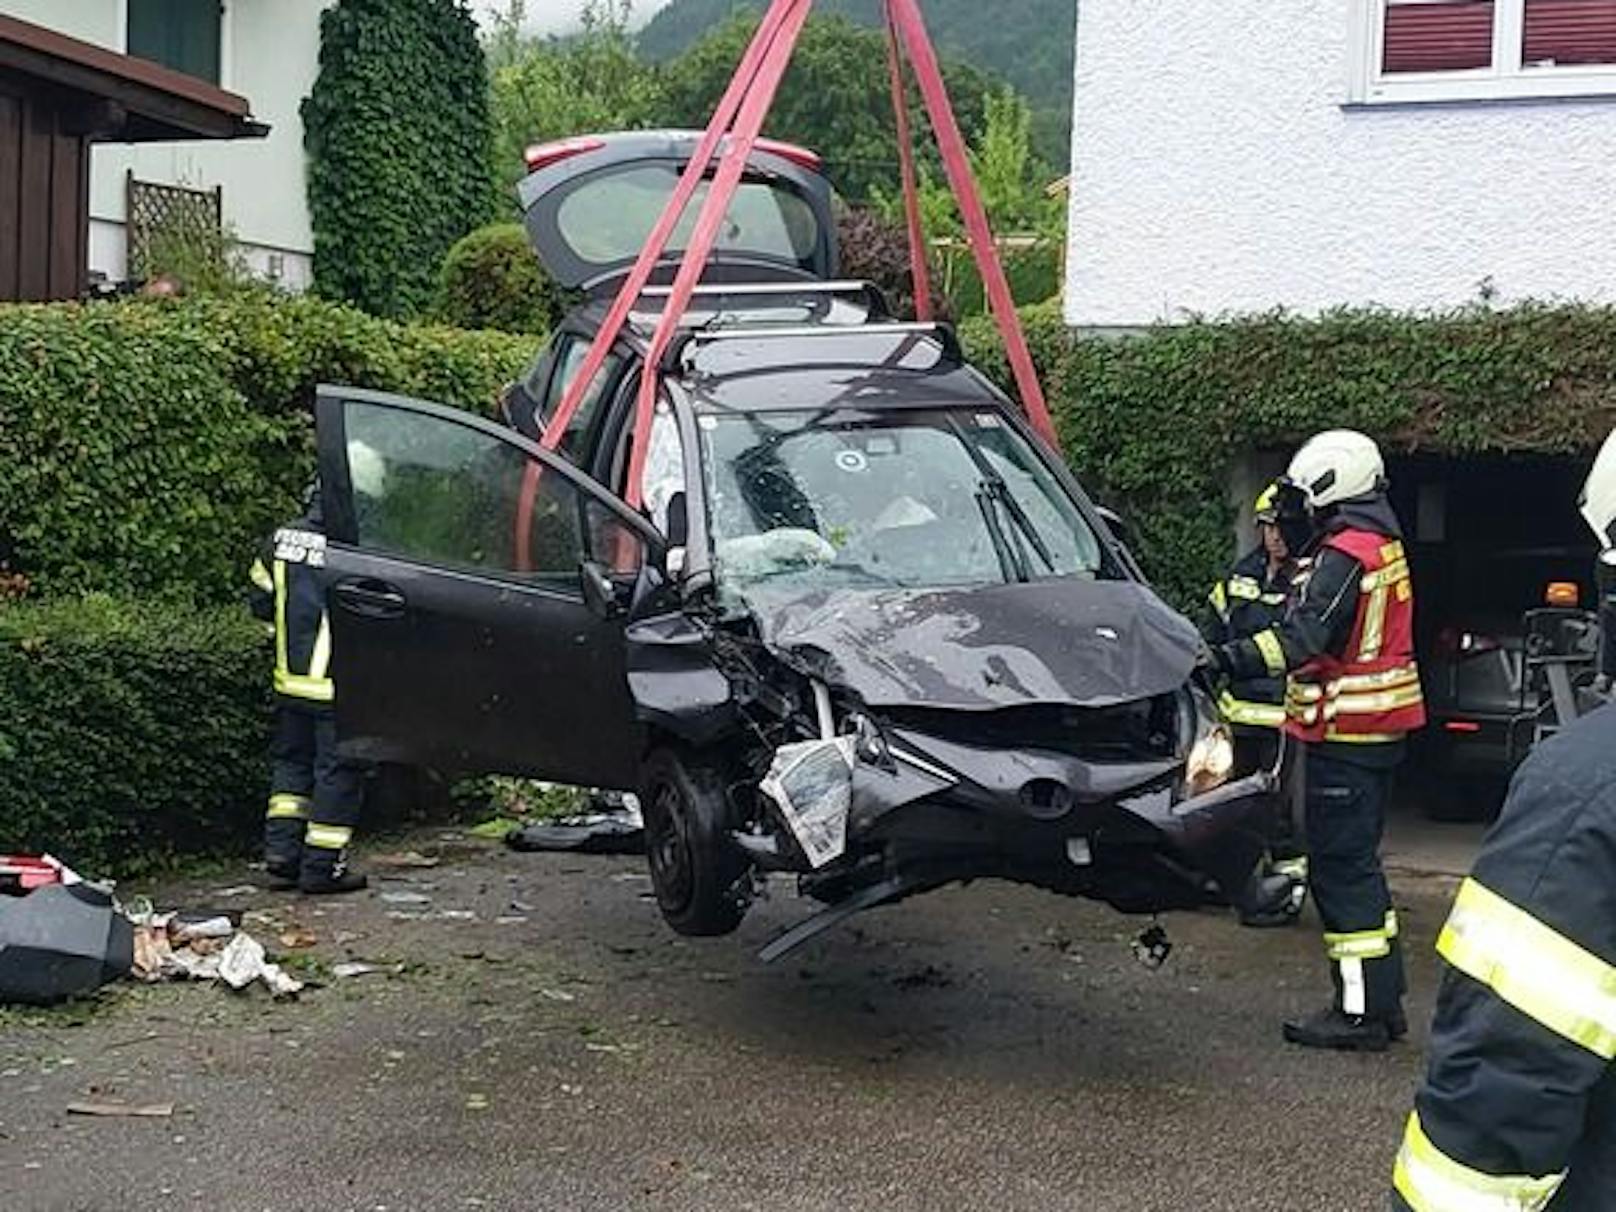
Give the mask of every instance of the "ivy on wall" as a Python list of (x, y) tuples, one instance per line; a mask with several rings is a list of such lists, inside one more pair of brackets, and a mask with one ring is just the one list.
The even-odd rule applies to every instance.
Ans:
[(319, 292), (384, 317), (407, 318), (426, 312), (433, 299), (439, 265), (452, 243), (490, 216), (493, 202), (488, 172), (490, 141), (484, 61), (473, 19), (463, 0), (341, 0), (322, 14), (318, 79), (302, 107), (308, 165), (308, 198), (315, 239), (314, 274)]
[[(1318, 429), (1356, 427), (1375, 437), (1389, 453), (1480, 454), (1485, 452), (1567, 454), (1591, 451), (1616, 422), (1616, 309), (1528, 306), (1501, 311), (1478, 307), (1437, 316), (1349, 310), (1310, 320), (1280, 314), (1161, 328), (1126, 339), (1078, 335), (1064, 325), (1057, 304), (1042, 304), (1022, 312), (1068, 459), (1092, 495), (1126, 514), (1137, 532), (1141, 561), (1164, 595), (1185, 609), (1195, 605), (1229, 558), (1234, 514), (1226, 490), (1236, 458), (1255, 449), (1295, 447)], [(974, 318), (961, 330), (969, 353), (1008, 390), (1011, 381), (992, 319)]]

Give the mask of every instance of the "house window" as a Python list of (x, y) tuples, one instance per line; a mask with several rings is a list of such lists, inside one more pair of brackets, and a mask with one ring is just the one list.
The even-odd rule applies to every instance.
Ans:
[(221, 0), (127, 0), (126, 50), (132, 56), (147, 59), (216, 84), (220, 81)]
[(1349, 101), (1362, 104), (1436, 102), (1616, 95), (1616, 0), (1354, 0), (1354, 55)]

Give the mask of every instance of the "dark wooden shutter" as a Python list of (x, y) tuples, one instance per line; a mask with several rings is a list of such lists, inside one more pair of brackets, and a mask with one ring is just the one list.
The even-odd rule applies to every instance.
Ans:
[(1449, 71), (1491, 67), (1492, 61), (1494, 0), (1443, 0), (1433, 3), (1400, 3), (1388, 0), (1385, 21), (1382, 69), (1386, 74)]
[(1547, 64), (1563, 65), (1616, 63), (1616, 0), (1526, 0), (1523, 55), (1523, 63), (1528, 66)]

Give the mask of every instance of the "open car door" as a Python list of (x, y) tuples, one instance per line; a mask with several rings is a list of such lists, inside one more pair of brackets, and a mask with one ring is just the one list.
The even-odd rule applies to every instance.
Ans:
[(409, 762), (454, 771), (512, 773), (589, 786), (629, 788), (635, 784), (641, 741), (625, 679), (622, 627), (608, 601), (614, 591), (625, 596), (647, 561), (661, 560), (662, 540), (651, 524), (569, 464), (505, 427), (448, 407), (357, 388), (320, 387), (317, 400), (318, 445), (327, 533), (326, 564), (338, 727), (345, 749), (358, 757)]

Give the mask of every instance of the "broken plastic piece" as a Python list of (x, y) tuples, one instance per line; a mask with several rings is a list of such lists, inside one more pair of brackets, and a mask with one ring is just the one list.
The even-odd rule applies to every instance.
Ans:
[(401, 974), (404, 969), (403, 963), (385, 964), (378, 964), (360, 961), (345, 961), (333, 965), (331, 972), (336, 978), (351, 978), (373, 974), (396, 975)]
[(1158, 924), (1153, 924), (1138, 935), (1132, 945), (1135, 958), (1145, 967), (1152, 970), (1160, 969), (1170, 956), (1173, 946), (1164, 928)]
[(826, 740), (788, 744), (777, 749), (769, 771), (758, 787), (775, 804), (812, 867), (818, 868), (838, 857), (845, 851), (847, 818), (851, 803), (855, 737), (847, 736)]
[(175, 1104), (171, 1102), (140, 1104), (112, 1101), (98, 1102), (76, 1102), (67, 1104), (66, 1114), (97, 1117), (142, 1118), (168, 1118), (174, 1115)]

